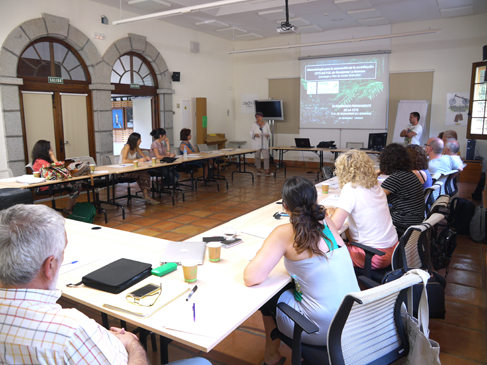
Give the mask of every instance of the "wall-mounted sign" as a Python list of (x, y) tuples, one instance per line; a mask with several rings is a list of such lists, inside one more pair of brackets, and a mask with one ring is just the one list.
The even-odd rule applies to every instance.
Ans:
[(63, 84), (63, 78), (61, 77), (53, 77), (49, 76), (48, 79), (48, 83), (57, 84)]
[(130, 86), (131, 89), (140, 89), (140, 84), (131, 83)]

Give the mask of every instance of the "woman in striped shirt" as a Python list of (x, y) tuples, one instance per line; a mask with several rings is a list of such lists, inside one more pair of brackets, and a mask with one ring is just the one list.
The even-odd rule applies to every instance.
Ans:
[(388, 202), (390, 206), (391, 216), (399, 236), (411, 225), (420, 224), (424, 219), (425, 206), (423, 186), (412, 170), (412, 163), (411, 158), (405, 147), (396, 143), (392, 143), (384, 148), (379, 157), (379, 167), (381, 173), (390, 176), (382, 183), (382, 187), (387, 196)]

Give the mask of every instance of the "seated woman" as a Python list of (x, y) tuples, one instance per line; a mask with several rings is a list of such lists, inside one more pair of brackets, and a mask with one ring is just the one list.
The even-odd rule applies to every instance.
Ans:
[(405, 147), (399, 144), (393, 143), (384, 148), (379, 157), (379, 168), (381, 173), (389, 176), (381, 185), (387, 197), (390, 208), (391, 216), (399, 236), (411, 225), (420, 224), (424, 220), (425, 206), (423, 186), (412, 170), (412, 164), (410, 156)]
[(315, 186), (308, 180), (301, 177), (293, 177), (286, 180), (282, 190), (283, 209), (290, 215), (291, 223), (282, 225), (274, 229), (254, 258), (248, 265), (244, 272), (245, 285), (251, 286), (263, 283), (269, 274), (282, 258), (287, 271), (300, 286), (296, 290), (290, 285), (282, 290), (261, 308), (266, 334), (265, 364), (271, 365), (285, 363), (279, 352), (280, 341), (271, 339), (270, 334), (276, 326), (287, 336), (293, 337), (294, 323), (280, 311), (276, 311), (277, 302), (285, 302), (319, 326), (319, 331), (312, 334), (303, 333), (301, 342), (314, 345), (326, 345), (328, 327), (344, 296), (348, 293), (360, 290), (355, 276), (351, 259), (348, 251), (331, 219), (325, 216), (325, 208), (317, 204), (317, 192)]
[[(57, 163), (58, 161), (55, 156), (50, 142), (45, 140), (37, 141), (32, 150), (32, 169), (36, 172), (40, 170), (43, 165), (49, 165), (53, 163)], [(59, 191), (66, 188), (70, 188), (69, 198), (66, 206), (63, 210), (63, 214), (69, 215), (73, 213), (73, 208), (80, 193), (82, 187), (81, 182), (71, 182), (73, 183), (57, 184), (51, 187), (54, 192)], [(50, 187), (45, 186), (38, 189), (41, 191), (47, 191)]]
[[(183, 128), (180, 133), (180, 137), (181, 143), (179, 149), (181, 155), (185, 154), (184, 153), (184, 146), (188, 154), (192, 154), (196, 153), (194, 146), (190, 143), (191, 135), (191, 130), (187, 128)], [(186, 165), (197, 168), (204, 167), (204, 176), (208, 176), (208, 164), (203, 161), (191, 161), (189, 162), (185, 162), (185, 166)], [(215, 161), (215, 159), (211, 159), (209, 164), (212, 164), (213, 168), (217, 168), (218, 166)]]
[(412, 144), (405, 147), (408, 152), (412, 161), (412, 171), (420, 181), (424, 189), (432, 186), (433, 181), (430, 173), (428, 170), (428, 157), (424, 149), (421, 146)]
[[(126, 144), (121, 151), (120, 156), (119, 163), (132, 163), (135, 161), (143, 162), (146, 161), (150, 161), (150, 158), (144, 155), (139, 146), (141, 142), (141, 134), (134, 132), (129, 137)], [(151, 185), (149, 171), (144, 170), (140, 171), (121, 174), (124, 178), (134, 178), (136, 181), (140, 189), (142, 190), (144, 199), (147, 204), (156, 205), (161, 203), (155, 200), (150, 197), (150, 191)]]
[[(386, 195), (378, 181), (373, 162), (365, 152), (354, 150), (341, 154), (335, 162), (336, 172), (341, 190), (340, 198), (331, 219), (339, 230), (348, 216), (348, 228), (347, 234), (352, 241), (366, 245), (384, 252), (385, 256), (374, 255), (372, 259), (372, 269), (380, 269), (390, 265), (393, 251), (398, 241), (396, 231), (392, 222)], [(354, 266), (364, 268), (365, 253), (362, 249), (347, 244)]]
[[(158, 128), (153, 130), (150, 134), (153, 138), (153, 141), (150, 147), (150, 154), (151, 158), (156, 157), (159, 161), (165, 157), (175, 157), (175, 153), (171, 153), (165, 148), (170, 146), (169, 140), (166, 135), (166, 131), (162, 128)], [(160, 170), (163, 176), (167, 183), (166, 185), (176, 185), (180, 177), (179, 173), (172, 168), (162, 167)]]

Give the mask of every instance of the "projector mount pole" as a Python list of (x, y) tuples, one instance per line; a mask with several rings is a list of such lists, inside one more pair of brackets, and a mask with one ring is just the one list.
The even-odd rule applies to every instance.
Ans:
[(285, 0), (285, 4), (286, 18), (285, 22), (282, 22), (281, 25), (281, 29), (283, 29), (288, 30), (292, 28), (292, 26), (289, 22), (289, 15), (288, 0)]

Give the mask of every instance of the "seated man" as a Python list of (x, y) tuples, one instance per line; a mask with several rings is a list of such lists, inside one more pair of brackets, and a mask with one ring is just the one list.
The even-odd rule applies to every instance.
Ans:
[(427, 142), (425, 146), (425, 151), (429, 158), (429, 165), (428, 170), (430, 173), (432, 175), (438, 172), (443, 174), (448, 172), (452, 170), (452, 159), (448, 156), (442, 155), (442, 153), (444, 146), (442, 139), (431, 137)]
[(454, 170), (463, 171), (464, 164), (461, 158), (458, 154), (458, 152), (460, 148), (459, 144), (457, 140), (452, 138), (449, 138), (446, 143), (443, 151), (444, 155), (448, 156), (451, 158), (452, 162), (452, 169)]
[[(13, 364), (126, 364), (149, 365), (146, 354), (135, 335), (122, 329), (113, 328), (109, 331), (75, 309), (64, 309), (56, 303), (62, 292), (55, 289), (67, 242), (64, 218), (58, 213), (45, 205), (17, 205), (0, 212), (0, 348), (0, 363)], [(206, 360), (197, 358), (180, 361), (185, 364), (211, 364)]]

